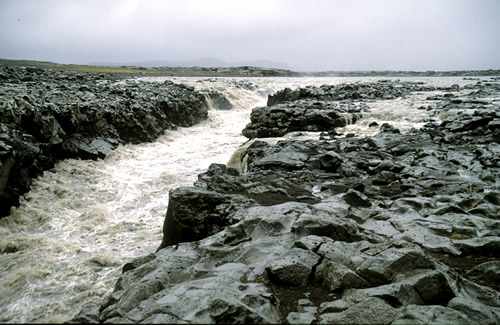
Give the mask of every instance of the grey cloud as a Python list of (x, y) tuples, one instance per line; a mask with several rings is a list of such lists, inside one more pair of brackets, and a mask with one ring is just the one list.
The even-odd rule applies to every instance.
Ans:
[(500, 45), (497, 39), (500, 34), (500, 2), (496, 0), (400, 0), (396, 1), (338, 0), (260, 0), (246, 1), (224, 0), (185, 0), (181, 1), (151, 0), (0, 0), (0, 57), (56, 61), (61, 63), (118, 62), (130, 62), (150, 60), (187, 60), (210, 56), (232, 62), (246, 60), (266, 59), (287, 64), (298, 70), (440, 70), (500, 68)]

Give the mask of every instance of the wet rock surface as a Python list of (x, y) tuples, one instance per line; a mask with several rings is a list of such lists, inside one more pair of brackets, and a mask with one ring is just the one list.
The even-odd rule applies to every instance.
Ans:
[(267, 106), (253, 109), (250, 117), (251, 121), (241, 133), (248, 138), (279, 137), (294, 131), (333, 131), (337, 127), (342, 127), (356, 122), (368, 108), (364, 102), (378, 100), (388, 100), (404, 96), (417, 91), (428, 91), (435, 90), (435, 87), (426, 86), (422, 83), (414, 82), (394, 82), (382, 80), (377, 82), (365, 83), (346, 83), (338, 85), (323, 85), (319, 87), (310, 86), (293, 90), (289, 88), (279, 91), (272, 95), (268, 96)]
[(333, 135), (321, 140), (283, 140), (273, 144), (258, 139), (247, 142), (228, 165), (212, 164), (193, 186), (172, 191), (165, 223), (164, 238), (157, 252), (129, 263), (117, 283), (114, 292), (102, 302), (87, 307), (72, 322), (84, 321), (130, 323), (227, 323), (352, 324), (366, 323), (389, 324), (429, 324), (438, 323), (469, 324), (498, 324), (500, 320), (499, 264), (500, 148), (498, 125), (500, 120), (499, 84), (493, 82), (471, 85), (469, 94), (457, 98), (453, 94), (429, 97), (429, 115), (444, 118), (403, 134), (388, 126), (380, 127), (380, 133), (370, 137), (341, 137)]
[[(7, 215), (11, 206), (18, 205), (19, 196), (28, 191), (32, 179), (45, 170), (52, 168), (56, 160), (67, 158), (96, 159), (101, 158), (121, 143), (140, 143), (154, 140), (167, 129), (172, 129), (178, 126), (190, 126), (207, 118), (207, 108), (205, 104), (205, 96), (184, 85), (167, 82), (160, 84), (124, 80), (118, 76), (42, 69), (31, 67), (0, 67), (0, 171), (0, 217)], [(219, 101), (223, 101), (222, 97), (211, 94)]]

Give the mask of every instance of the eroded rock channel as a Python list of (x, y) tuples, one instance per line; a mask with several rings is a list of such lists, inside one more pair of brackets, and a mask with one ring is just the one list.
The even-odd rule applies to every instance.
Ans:
[(54, 71), (31, 67), (7, 67), (0, 68), (0, 184), (0, 218), (8, 215), (11, 207), (19, 205), (19, 197), (29, 190), (32, 180), (54, 166), (55, 161), (68, 158), (94, 159), (103, 158), (120, 144), (149, 142), (155, 140), (167, 130), (183, 126), (191, 126), (207, 118), (206, 96), (185, 85), (167, 81), (162, 84), (138, 82), (107, 74), (79, 73), (68, 71)]
[[(500, 320), (499, 272), (500, 134), (499, 83), (494, 81), (471, 84), (462, 95), (452, 94), (459, 86), (429, 96), (421, 109), (428, 112), (430, 119), (422, 128), (402, 132), (391, 124), (373, 125), (379, 132), (374, 136), (339, 135), (334, 129), (362, 118), (366, 99), (375, 98), (382, 100), (414, 91), (431, 91), (425, 84), (375, 83), (359, 86), (312, 87), (270, 95), (268, 106), (255, 108), (243, 133), (250, 139), (229, 164), (212, 164), (193, 186), (171, 190), (163, 240), (157, 251), (126, 264), (112, 294), (95, 304), (86, 306), (71, 322), (140, 323), (224, 323), (357, 324), (361, 323), (398, 324), (412, 323), (498, 324)], [(264, 137), (282, 135), (291, 131), (322, 131), (316, 139), (300, 140), (292, 138), (271, 143)]]

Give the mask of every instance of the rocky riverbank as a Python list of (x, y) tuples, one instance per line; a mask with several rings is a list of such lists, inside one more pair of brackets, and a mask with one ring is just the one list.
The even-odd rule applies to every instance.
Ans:
[[(430, 121), (422, 128), (403, 132), (388, 124), (370, 126), (381, 132), (371, 137), (339, 136), (335, 131), (336, 123), (319, 124), (311, 130), (324, 131), (317, 140), (283, 140), (276, 143), (258, 139), (246, 142), (228, 165), (212, 164), (193, 186), (171, 190), (163, 240), (158, 251), (126, 264), (112, 294), (96, 304), (87, 306), (70, 322), (149, 323), (251, 323), (330, 324), (334, 323), (421, 324), (442, 323), (465, 324), (496, 324), (500, 323), (499, 238), (500, 174), (500, 85), (493, 79), (489, 82), (477, 82), (464, 88), (432, 89), (422, 84), (372, 83), (354, 89), (352, 85), (285, 90), (270, 97), (267, 107), (255, 109), (245, 132), (249, 138), (278, 135), (288, 131), (311, 131), (310, 121), (329, 120), (325, 116), (353, 114), (352, 121), (363, 118), (364, 102), (394, 96), (403, 96), (409, 92), (437, 90), (420, 109), (428, 111)], [(289, 122), (298, 120), (297, 109), (306, 122)], [(266, 125), (261, 115), (276, 121)], [(334, 97), (335, 92), (352, 95)], [(381, 91), (371, 96), (371, 90)]]
[(121, 143), (136, 143), (152, 141), (162, 134), (166, 129), (173, 129), (179, 126), (190, 126), (207, 118), (207, 99), (211, 96), (221, 102), (220, 94), (214, 93), (202, 94), (187, 86), (166, 82), (162, 84), (131, 81), (112, 74), (97, 74), (14, 66), (0, 68), (0, 218), (9, 214), (11, 206), (17, 206), (21, 195), (28, 191), (32, 180), (45, 170), (52, 168), (56, 160), (67, 158), (96, 159), (101, 158)]
[(418, 91), (433, 91), (435, 87), (426, 86), (421, 83), (409, 82), (392, 82), (385, 80), (374, 83), (365, 83), (343, 84), (335, 86), (329, 85), (324, 85), (320, 87), (307, 87), (294, 90), (287, 88), (268, 97), (267, 106), (253, 109), (250, 117), (251, 121), (242, 132), (247, 138), (279, 137), (293, 131), (328, 131), (338, 127), (343, 127), (349, 124), (355, 123), (368, 108), (362, 101), (369, 100), (387, 100), (397, 98)]

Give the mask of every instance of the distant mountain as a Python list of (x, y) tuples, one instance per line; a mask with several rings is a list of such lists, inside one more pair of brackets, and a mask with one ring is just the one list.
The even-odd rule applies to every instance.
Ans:
[(271, 68), (293, 70), (293, 68), (286, 64), (263, 59), (261, 60), (231, 62), (227, 62), (213, 57), (206, 57), (194, 60), (174, 61), (153, 60), (149, 61), (142, 61), (125, 63), (107, 62), (95, 62), (89, 63), (89, 65), (100, 66), (135, 66), (151, 68), (152, 67), (195, 67), (193, 66), (202, 67), (229, 67), (250, 66), (266, 68)]

